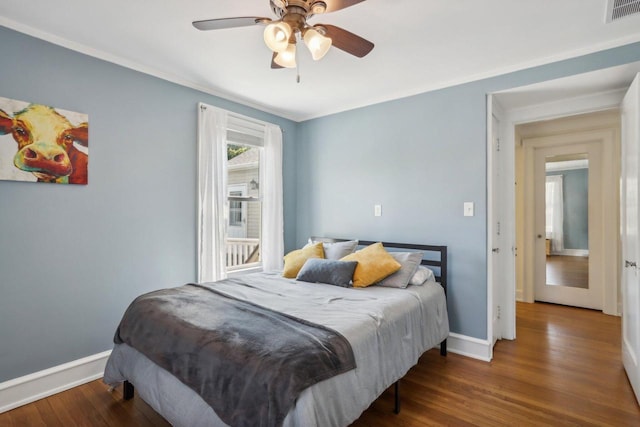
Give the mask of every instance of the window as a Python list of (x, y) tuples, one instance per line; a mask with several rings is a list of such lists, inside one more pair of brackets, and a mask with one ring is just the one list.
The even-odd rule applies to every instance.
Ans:
[(261, 213), (262, 209), (261, 198), (259, 190), (260, 168), (260, 162), (262, 146), (256, 146), (237, 144), (227, 141), (227, 169), (228, 215), (226, 247), (226, 271), (232, 271), (260, 266)]
[[(235, 191), (231, 191), (229, 195), (230, 204), (229, 211), (229, 227), (241, 227), (244, 223), (244, 216), (242, 212), (245, 207), (244, 202), (234, 201), (234, 197), (240, 197), (243, 195), (239, 192)], [(244, 232), (239, 234), (245, 234)]]
[(564, 251), (563, 222), (563, 175), (550, 175), (546, 176), (545, 195), (545, 225), (546, 239), (551, 239), (551, 253), (558, 253)]
[(278, 126), (252, 119), (200, 103), (198, 122), (198, 175), (199, 179), (198, 234), (198, 281), (211, 281), (223, 279), (228, 272), (253, 268), (273, 269), (281, 268), (284, 248), (283, 236), (282, 171), (282, 133)]

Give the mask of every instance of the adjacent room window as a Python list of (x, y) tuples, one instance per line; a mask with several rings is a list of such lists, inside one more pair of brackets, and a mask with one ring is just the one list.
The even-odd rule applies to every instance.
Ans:
[(550, 175), (546, 177), (545, 195), (546, 207), (545, 224), (546, 238), (551, 240), (551, 253), (561, 253), (564, 249), (563, 210), (563, 175)]
[(199, 202), (198, 211), (198, 277), (200, 282), (219, 280), (226, 277), (228, 272), (261, 268), (267, 270), (281, 268), (283, 252), (282, 158), (282, 133), (278, 126), (245, 117), (214, 107), (201, 104), (199, 110), (198, 147)]

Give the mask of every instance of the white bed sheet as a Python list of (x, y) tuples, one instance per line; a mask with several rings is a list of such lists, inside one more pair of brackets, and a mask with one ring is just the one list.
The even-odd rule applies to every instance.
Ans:
[[(374, 286), (366, 288), (342, 288), (328, 285), (307, 283), (283, 278), (278, 273), (255, 273), (264, 276), (254, 288), (234, 286), (232, 282), (219, 282), (214, 285), (216, 289), (238, 298), (250, 300), (257, 304), (332, 328), (345, 336), (352, 346), (357, 364), (357, 368), (305, 389), (284, 421), (284, 427), (312, 427), (345, 426), (354, 421), (386, 388), (405, 375), (425, 351), (437, 345), (449, 335), (449, 329), (445, 297), (442, 287), (433, 281), (422, 285), (399, 289)], [(174, 426), (225, 426), (209, 405), (194, 392), (166, 371), (129, 346), (122, 344), (115, 347), (105, 369), (105, 383), (114, 385), (127, 379), (134, 384), (139, 395)]]

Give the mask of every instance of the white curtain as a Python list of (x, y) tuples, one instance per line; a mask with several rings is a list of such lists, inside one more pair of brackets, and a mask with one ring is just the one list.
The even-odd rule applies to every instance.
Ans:
[(198, 246), (198, 282), (204, 282), (220, 280), (226, 277), (225, 229), (227, 222), (225, 216), (228, 209), (226, 208), (227, 198), (226, 190), (227, 186), (227, 129), (228, 115), (226, 111), (199, 103), (198, 128), (198, 174), (199, 178), (198, 191), (199, 195), (198, 214), (199, 227)]
[(564, 250), (563, 227), (563, 175), (546, 176), (546, 190), (545, 194), (546, 206), (546, 230), (547, 238), (551, 240), (551, 251), (558, 254)]
[(277, 125), (265, 124), (264, 153), (260, 169), (261, 173), (260, 183), (262, 192), (262, 243), (261, 254), (263, 267), (265, 271), (283, 268), (284, 245), (283, 218), (283, 189), (282, 166), (282, 131)]

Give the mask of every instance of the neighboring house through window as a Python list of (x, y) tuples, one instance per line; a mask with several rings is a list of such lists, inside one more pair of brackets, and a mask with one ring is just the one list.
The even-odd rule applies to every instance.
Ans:
[(220, 280), (232, 271), (263, 268), (269, 270), (281, 267), (283, 253), (282, 198), (282, 134), (279, 127), (213, 107), (201, 104), (199, 110), (198, 149), (199, 198), (198, 215), (199, 234), (198, 243), (198, 281)]
[(231, 271), (260, 266), (261, 258), (261, 213), (262, 209), (261, 196), (259, 189), (260, 169), (260, 159), (263, 148), (262, 140), (259, 145), (246, 145), (232, 144), (228, 139), (227, 148), (227, 178), (228, 212), (226, 248), (226, 265), (227, 271)]
[(246, 186), (242, 185), (228, 185), (229, 201), (229, 226), (228, 233), (229, 237), (246, 238), (247, 231), (246, 228), (246, 203), (242, 201), (237, 201), (234, 199), (246, 197)]

